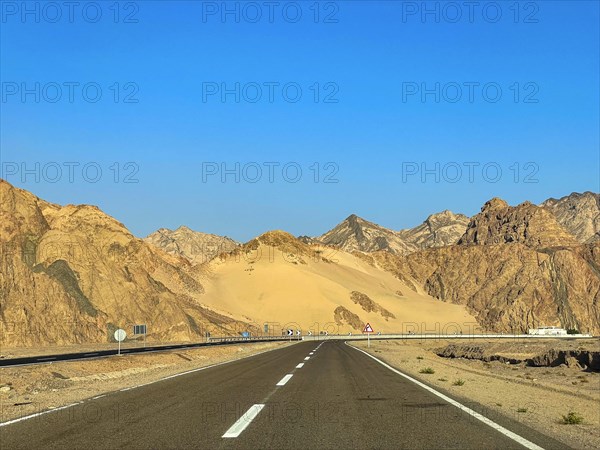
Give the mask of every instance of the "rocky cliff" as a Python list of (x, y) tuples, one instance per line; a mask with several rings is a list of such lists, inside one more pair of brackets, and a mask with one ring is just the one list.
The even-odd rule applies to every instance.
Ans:
[(399, 233), (363, 219), (355, 215), (351, 215), (331, 230), (316, 239), (327, 245), (335, 246), (349, 252), (356, 251), (368, 252), (382, 250), (388, 251), (395, 254), (405, 254), (418, 249), (415, 245), (405, 241)]
[(473, 217), (466, 231), (457, 245), (428, 249), (401, 256), (379, 252), (372, 254), (378, 264), (395, 274), (400, 279), (412, 278), (429, 294), (443, 301), (465, 305), (484, 328), (502, 332), (525, 332), (529, 328), (545, 325), (557, 325), (586, 332), (600, 333), (600, 243), (581, 244), (559, 224), (553, 215), (544, 208), (527, 203), (512, 208), (500, 199), (493, 199), (484, 205), (480, 213)]
[(240, 244), (227, 237), (194, 231), (184, 225), (174, 230), (162, 228), (151, 234), (143, 240), (173, 255), (184, 257), (194, 264), (201, 264), (207, 262), (222, 253), (230, 252)]
[(567, 196), (557, 199), (551, 198), (540, 204), (552, 213), (560, 224), (573, 235), (580, 243), (588, 243), (600, 240), (600, 193), (585, 192), (583, 193), (573, 193)]
[(0, 179), (0, 292), (1, 296), (0, 313), (0, 344), (6, 346), (107, 342), (116, 328), (122, 327), (132, 334), (132, 324), (148, 324), (148, 339), (164, 341), (199, 339), (207, 328), (225, 333), (234, 331), (239, 324), (229, 318), (202, 307), (198, 300), (203, 291), (199, 276), (185, 259), (172, 256), (136, 238), (120, 223), (95, 207), (86, 205), (64, 207), (46, 202)]
[(464, 233), (469, 223), (469, 217), (446, 210), (445, 211), (431, 215), (420, 225), (413, 228), (400, 231), (399, 234), (402, 239), (408, 243), (413, 245), (420, 249), (450, 245), (457, 243)]
[(578, 244), (577, 240), (559, 224), (554, 215), (544, 208), (525, 202), (515, 207), (511, 207), (503, 200), (495, 198), (484, 204), (480, 213), (471, 219), (464, 234), (458, 242), (459, 246), (472, 244), (480, 245), (520, 243), (533, 248), (557, 246), (570, 246)]

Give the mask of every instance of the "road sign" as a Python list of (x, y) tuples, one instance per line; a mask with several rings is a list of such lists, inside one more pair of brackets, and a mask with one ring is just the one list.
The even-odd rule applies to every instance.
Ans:
[(301, 334), (301, 330), (297, 330), (296, 333), (296, 335), (300, 336)]
[(121, 341), (122, 341), (126, 338), (126, 334), (125, 330), (121, 329), (117, 329), (114, 333), (114, 337), (118, 342), (118, 355), (120, 355)]
[(288, 329), (287, 331), (287, 335), (290, 336), (294, 335), (293, 334), (293, 330), (292, 329)]
[(370, 334), (374, 332), (374, 331), (370, 324), (368, 323), (364, 326), (363, 333), (367, 333), (368, 339), (368, 346), (370, 349)]
[(121, 329), (117, 329), (114, 333), (114, 337), (116, 341), (120, 342), (124, 340), (126, 338), (126, 334), (125, 330)]
[(308, 331), (308, 335), (311, 336), (312, 336), (312, 331)]
[(146, 324), (141, 324), (137, 325), (133, 325), (133, 335), (140, 335), (140, 334), (144, 336), (144, 348), (146, 345), (146, 340), (147, 328)]

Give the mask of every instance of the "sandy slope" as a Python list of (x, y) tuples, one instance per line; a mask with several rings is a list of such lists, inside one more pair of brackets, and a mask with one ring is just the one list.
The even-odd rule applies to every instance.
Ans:
[[(278, 324), (271, 327), (278, 335), (283, 327), (300, 328), (305, 332), (311, 329), (314, 333), (324, 329), (331, 333), (359, 332), (365, 322), (371, 323), (375, 331), (398, 332), (409, 329), (411, 322), (416, 322), (421, 327), (434, 331), (451, 322), (464, 323), (475, 323), (474, 318), (468, 314), (463, 306), (453, 305), (435, 300), (421, 292), (415, 292), (391, 274), (370, 265), (353, 255), (340, 251), (325, 259), (314, 257), (297, 248), (292, 251), (261, 243), (259, 249), (252, 253), (262, 255), (253, 260), (243, 255), (214, 259), (206, 268), (209, 274), (203, 282), (206, 291), (201, 301), (212, 309), (252, 320), (262, 328), (263, 323), (269, 322)], [(381, 313), (373, 311), (369, 312), (351, 300), (351, 291), (361, 292), (382, 308), (392, 313), (396, 317), (386, 319)], [(341, 306), (357, 316), (361, 323), (360, 328), (350, 325), (346, 319), (335, 321), (334, 311)]]

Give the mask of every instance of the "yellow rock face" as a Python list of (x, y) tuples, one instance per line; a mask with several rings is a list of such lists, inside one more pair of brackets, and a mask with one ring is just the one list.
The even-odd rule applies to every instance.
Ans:
[(93, 206), (58, 206), (43, 201), (27, 192), (0, 180), (0, 244), (0, 289), (2, 296), (0, 323), (2, 327), (0, 342), (3, 346), (23, 346), (108, 341), (117, 327), (124, 328), (131, 335), (133, 324), (148, 324), (149, 340), (155, 341), (199, 339), (208, 328), (220, 334), (233, 332), (247, 326), (202, 307), (199, 300), (203, 292), (200, 276), (186, 260), (172, 256), (136, 238), (120, 223)]

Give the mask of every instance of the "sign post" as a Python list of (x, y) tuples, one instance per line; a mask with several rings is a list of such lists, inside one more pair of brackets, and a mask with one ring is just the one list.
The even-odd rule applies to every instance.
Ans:
[(364, 328), (363, 331), (363, 333), (367, 333), (368, 339), (368, 348), (370, 348), (370, 334), (373, 333), (373, 329), (369, 323), (367, 323)]
[(121, 343), (126, 337), (126, 332), (122, 329), (117, 329), (114, 333), (114, 337), (118, 342), (118, 355), (120, 355)]

